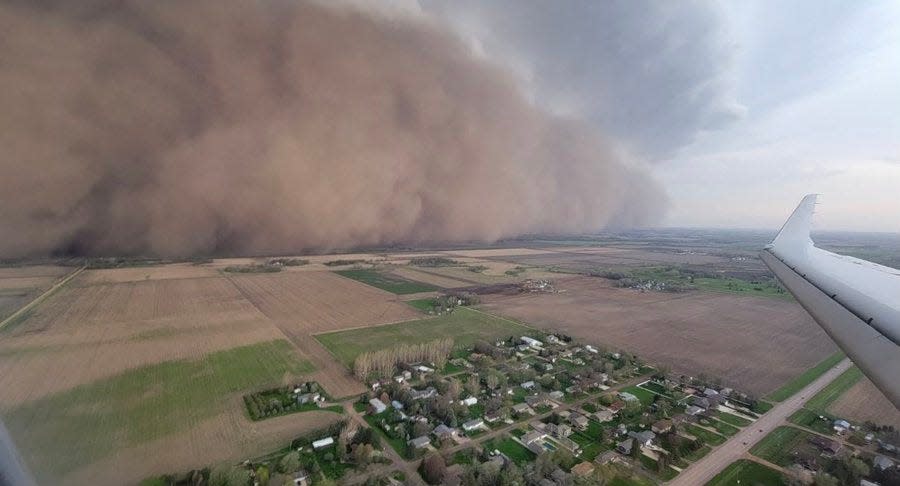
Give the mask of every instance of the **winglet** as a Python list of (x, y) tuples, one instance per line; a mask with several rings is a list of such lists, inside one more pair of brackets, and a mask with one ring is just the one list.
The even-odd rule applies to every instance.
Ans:
[(773, 241), (767, 248), (773, 249), (776, 253), (789, 254), (805, 253), (808, 248), (813, 246), (810, 234), (812, 219), (818, 195), (816, 194), (810, 194), (805, 196), (789, 218), (785, 223), (778, 234)]

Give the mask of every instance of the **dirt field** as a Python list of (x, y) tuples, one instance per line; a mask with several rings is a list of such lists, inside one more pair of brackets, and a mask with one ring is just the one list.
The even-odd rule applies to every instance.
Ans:
[(106, 283), (121, 283), (153, 280), (180, 279), (208, 277), (216, 277), (220, 274), (217, 269), (211, 266), (187, 264), (172, 264), (159, 266), (139, 267), (132, 267), (113, 269), (90, 270), (86, 271), (83, 280), (83, 284)]
[(243, 275), (229, 277), (248, 301), (253, 303), (318, 369), (310, 378), (318, 381), (335, 397), (347, 396), (365, 391), (365, 387), (312, 338), (310, 334), (349, 328), (364, 327), (419, 318), (419, 313), (392, 294), (329, 272), (283, 272), (271, 274)]
[(900, 430), (900, 411), (876, 388), (872, 382), (864, 377), (842, 395), (829, 407), (828, 411), (833, 414), (854, 421), (862, 422), (868, 420), (880, 425), (891, 425)]
[(483, 298), (482, 308), (539, 326), (556, 328), (590, 342), (631, 351), (650, 361), (667, 365), (674, 371), (690, 374), (704, 373), (711, 377), (719, 377), (732, 386), (762, 396), (834, 352), (835, 346), (798, 304), (776, 299), (747, 297), (721, 293), (696, 292), (669, 294), (614, 288), (603, 278), (576, 277), (557, 281), (557, 288), (563, 292), (555, 294), (490, 295)]
[(0, 321), (11, 315), (17, 310), (51, 287), (57, 281), (76, 268), (66, 267), (43, 265), (35, 266), (7, 267), (0, 267)]
[(448, 289), (470, 286), (473, 283), (443, 276), (431, 271), (436, 269), (420, 269), (413, 267), (408, 267), (404, 266), (393, 269), (391, 273), (403, 278), (436, 286), (441, 288)]

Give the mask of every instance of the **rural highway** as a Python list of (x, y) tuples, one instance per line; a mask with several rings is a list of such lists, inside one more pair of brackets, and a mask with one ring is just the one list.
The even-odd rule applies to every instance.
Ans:
[(719, 447), (714, 448), (712, 452), (683, 471), (674, 479), (667, 484), (671, 486), (695, 486), (704, 485), (730, 464), (742, 458), (750, 449), (753, 445), (782, 423), (791, 415), (803, 406), (805, 402), (845, 371), (853, 365), (849, 359), (844, 359), (813, 382), (786, 400), (776, 405), (755, 422), (742, 430)]

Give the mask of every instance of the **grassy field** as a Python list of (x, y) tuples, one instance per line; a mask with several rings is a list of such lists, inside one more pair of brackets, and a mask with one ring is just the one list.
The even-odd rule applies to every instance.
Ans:
[(721, 421), (715, 420), (710, 420), (710, 426), (716, 429), (719, 433), (728, 437), (736, 434), (740, 430), (733, 426)]
[(793, 458), (788, 454), (799, 444), (805, 442), (809, 434), (796, 428), (784, 426), (780, 426), (767, 435), (764, 439), (752, 447), (750, 452), (754, 455), (775, 464), (783, 466), (787, 466), (791, 464)]
[(832, 425), (834, 417), (828, 414), (822, 414), (826, 420), (820, 419), (820, 413), (815, 412), (802, 408), (790, 416), (788, 420), (792, 423), (809, 428), (824, 435), (832, 435), (834, 432)]
[(854, 366), (850, 368), (811, 398), (804, 407), (810, 410), (818, 412), (824, 412), (828, 407), (832, 403), (861, 379), (863, 375), (860, 369)]
[(396, 294), (409, 294), (439, 290), (439, 288), (428, 284), (408, 280), (373, 269), (354, 269), (352, 270), (343, 270), (334, 272), (342, 276), (356, 280), (377, 288)]
[(792, 296), (776, 283), (772, 281), (752, 282), (744, 280), (732, 278), (694, 278), (693, 285), (697, 288), (702, 290), (745, 294), (757, 296), (773, 297), (788, 300), (793, 300)]
[(235, 348), (209, 354), (199, 359), (173, 361), (137, 368), (113, 377), (82, 385), (70, 390), (36, 400), (4, 412), (4, 418), (18, 445), (42, 467), (64, 472), (106, 456), (118, 448), (135, 445), (177, 432), (224, 411), (230, 402), (226, 400), (231, 394), (256, 388), (280, 384), (286, 376), (294, 376), (312, 371), (312, 365), (297, 358), (289, 342), (280, 340)]
[(729, 424), (739, 427), (744, 427), (750, 424), (751, 421), (735, 415), (725, 412), (717, 411), (715, 416), (718, 419)]
[(640, 387), (636, 386), (632, 386), (621, 390), (624, 392), (626, 392), (636, 396), (641, 402), (645, 406), (652, 404), (656, 395), (652, 392)]
[(425, 342), (441, 338), (453, 338), (456, 346), (468, 346), (480, 339), (490, 340), (512, 336), (528, 335), (532, 330), (511, 321), (460, 306), (449, 314), (437, 317), (411, 321), (395, 324), (315, 335), (316, 339), (332, 352), (341, 362), (348, 366), (352, 365), (354, 359), (361, 353), (387, 348), (400, 344), (408, 344)]
[(694, 425), (688, 425), (687, 428), (688, 433), (702, 439), (706, 444), (715, 445), (719, 445), (725, 442), (725, 438), (720, 435), (702, 428), (698, 427)]
[(492, 440), (484, 445), (485, 449), (491, 451), (496, 449), (508, 456), (513, 462), (520, 465), (535, 459), (535, 454), (514, 440), (510, 436), (503, 439), (498, 441)]
[(435, 305), (436, 299), (431, 298), (419, 299), (405, 302), (412, 307), (424, 313), (429, 313)]
[(793, 395), (816, 379), (828, 370), (839, 363), (844, 357), (843, 353), (837, 352), (795, 378), (767, 396), (767, 399), (775, 401), (782, 401)]
[(787, 484), (784, 476), (777, 471), (752, 461), (742, 459), (733, 463), (712, 479), (706, 486), (756, 485), (776, 486)]

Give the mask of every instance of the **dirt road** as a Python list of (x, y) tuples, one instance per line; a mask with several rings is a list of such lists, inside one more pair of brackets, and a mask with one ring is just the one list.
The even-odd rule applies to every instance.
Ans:
[(777, 405), (750, 426), (746, 427), (737, 434), (720, 446), (716, 448), (708, 455), (683, 471), (672, 481), (666, 484), (672, 486), (696, 486), (705, 484), (726, 467), (746, 454), (752, 446), (785, 421), (789, 416), (802, 407), (806, 401), (853, 365), (849, 359), (845, 359), (825, 373), (812, 383), (791, 397)]

